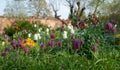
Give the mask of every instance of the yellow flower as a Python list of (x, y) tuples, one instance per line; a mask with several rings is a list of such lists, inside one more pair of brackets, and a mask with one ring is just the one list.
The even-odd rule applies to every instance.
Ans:
[(26, 38), (28, 39), (23, 40), (23, 46), (24, 46), (27, 47), (25, 46), (30, 47), (34, 47), (38, 45), (30, 38)]

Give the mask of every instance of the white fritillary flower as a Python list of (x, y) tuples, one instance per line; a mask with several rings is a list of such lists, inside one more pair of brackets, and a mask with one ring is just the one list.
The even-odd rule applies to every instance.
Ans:
[(5, 44), (4, 40), (2, 43), (2, 46), (6, 45)]

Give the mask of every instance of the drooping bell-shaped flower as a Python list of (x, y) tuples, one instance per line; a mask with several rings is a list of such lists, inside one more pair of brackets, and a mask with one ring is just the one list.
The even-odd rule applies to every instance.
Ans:
[(80, 49), (80, 43), (79, 39), (74, 39), (72, 42), (72, 48), (75, 50)]
[(27, 29), (23, 30), (23, 34), (27, 34), (27, 30), (25, 30)]
[(71, 34), (74, 34), (75, 33), (74, 29), (72, 29), (70, 30)]
[(80, 41), (80, 45), (83, 44), (84, 44), (84, 39), (81, 38), (79, 41)]
[(111, 30), (113, 27), (114, 26), (110, 23), (106, 23), (108, 24), (105, 24), (105, 29), (107, 30)]
[(39, 33), (35, 34), (34, 35), (34, 40), (38, 40), (42, 38), (41, 37)]
[(58, 47), (62, 47), (62, 41), (58, 41)]
[(11, 43), (12, 46), (15, 50), (17, 47), (17, 45), (15, 40), (12, 40)]
[(42, 28), (40, 28), (39, 27), (38, 32), (41, 32), (42, 30)]
[(10, 52), (8, 51), (12, 50), (8, 47), (6, 47), (4, 51), (6, 52)]
[(92, 48), (93, 52), (96, 52), (98, 49), (96, 45), (95, 44)]
[(80, 28), (83, 29), (85, 29), (87, 25), (84, 21), (83, 23), (80, 24)]
[(114, 27), (113, 28), (112, 27), (110, 31), (113, 35), (116, 31), (116, 28)]
[(47, 27), (46, 32), (49, 32), (49, 29)]
[(35, 29), (37, 26), (37, 24), (34, 24)]
[(53, 34), (51, 34), (50, 37), (51, 39), (55, 39), (55, 35)]
[(3, 40), (2, 45), (3, 46), (5, 46), (5, 42)]
[(46, 45), (44, 44), (42, 44), (41, 47), (42, 49), (46, 49)]
[(28, 48), (24, 48), (24, 52), (27, 54), (31, 53), (30, 52), (30, 49)]
[(66, 39), (67, 37), (67, 31), (64, 31), (63, 34), (63, 38)]
[(51, 41), (51, 47), (55, 47), (55, 43), (56, 45), (55, 41)]
[(31, 33), (29, 33), (28, 35), (29, 39), (31, 37)]

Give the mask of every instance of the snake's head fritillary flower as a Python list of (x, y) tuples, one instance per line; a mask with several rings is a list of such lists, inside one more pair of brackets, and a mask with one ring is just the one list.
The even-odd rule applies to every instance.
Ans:
[(79, 39), (74, 39), (72, 42), (72, 48), (75, 50), (80, 49), (80, 44)]
[(44, 44), (42, 44), (41, 47), (42, 49), (46, 49), (46, 45)]
[(5, 44), (4, 40), (2, 43), (2, 46), (6, 45)]
[(110, 31), (113, 35), (116, 31), (116, 28), (114, 27), (113, 28), (112, 27)]
[(55, 47), (55, 43), (56, 45), (55, 41), (51, 41), (51, 47)]
[(93, 52), (96, 52), (98, 49), (96, 45), (92, 47)]
[(31, 33), (29, 33), (28, 35), (29, 39), (31, 37)]
[(84, 44), (84, 39), (81, 38), (79, 41), (80, 41), (80, 44)]
[(27, 29), (23, 30), (23, 34), (27, 34), (27, 30), (25, 30)]
[(58, 47), (62, 47), (62, 41), (59, 41), (58, 43)]
[(24, 48), (24, 52), (27, 54), (31, 53), (30, 52), (30, 49), (28, 48)]
[(50, 37), (51, 39), (55, 39), (55, 35), (53, 34), (51, 34)]
[(112, 29), (113, 27), (114, 26), (110, 23), (106, 23), (108, 24), (105, 24), (105, 29), (108, 30)]
[(14, 49), (18, 48), (17, 47), (16, 41), (14, 39), (13, 41), (12, 39), (11, 44), (13, 48)]
[(82, 29), (85, 29), (87, 25), (85, 22), (82, 22), (80, 25), (81, 30)]
[(51, 46), (51, 41), (48, 41), (48, 46)]
[(6, 47), (4, 51), (6, 52), (10, 52), (8, 51), (12, 50), (8, 47)]
[(34, 24), (35, 29), (37, 26), (37, 24)]

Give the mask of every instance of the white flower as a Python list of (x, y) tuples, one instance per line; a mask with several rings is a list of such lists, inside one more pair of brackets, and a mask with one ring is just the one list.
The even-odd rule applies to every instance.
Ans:
[(117, 24), (115, 24), (115, 27), (117, 27)]
[(64, 31), (63, 36), (64, 39), (68, 38), (67, 37), (67, 31)]
[(31, 37), (31, 33), (30, 34), (29, 32), (28, 37)]
[(69, 30), (73, 29), (73, 26), (71, 24), (68, 24), (68, 29), (71, 29)]
[(49, 29), (47, 27), (46, 32), (49, 32)]
[(64, 31), (64, 34), (67, 34), (67, 31)]
[(35, 23), (34, 25), (35, 29), (37, 26)]
[(67, 38), (67, 34), (63, 34), (63, 38), (66, 39)]
[(71, 34), (74, 34), (75, 33), (74, 29), (72, 29), (70, 30)]
[(6, 45), (5, 44), (5, 42), (2, 42), (2, 46)]
[(38, 40), (42, 38), (41, 37), (39, 33), (34, 35), (34, 40)]
[(37, 34), (38, 39), (42, 39), (41, 38), (40, 34)]
[(39, 28), (38, 31), (41, 32), (42, 28)]

